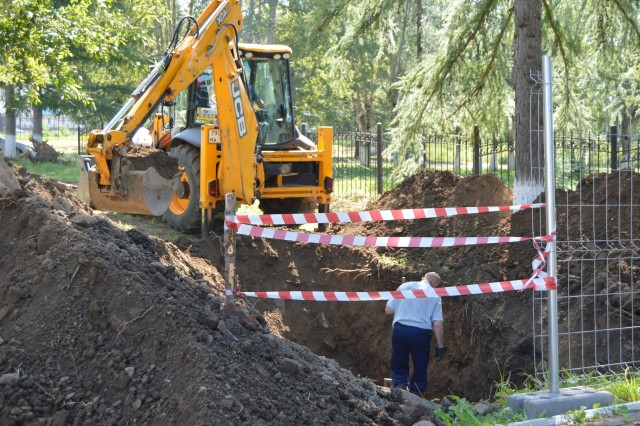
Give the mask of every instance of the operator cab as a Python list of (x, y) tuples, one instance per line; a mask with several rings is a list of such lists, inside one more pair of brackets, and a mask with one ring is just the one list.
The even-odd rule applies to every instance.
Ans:
[(295, 139), (296, 135), (294, 124), (289, 61), (291, 50), (284, 46), (239, 45), (239, 54), (243, 64), (249, 97), (256, 114), (259, 125), (259, 132), (258, 145), (271, 150), (273, 146), (285, 144)]
[[(311, 150), (315, 149), (315, 144), (300, 133), (295, 125), (290, 66), (291, 49), (287, 46), (246, 44), (240, 43), (238, 49), (243, 66), (247, 91), (258, 122), (259, 132), (257, 144), (264, 150), (289, 150), (296, 149)], [(217, 125), (217, 111), (211, 67), (209, 67), (192, 83), (189, 89), (178, 95), (174, 112), (174, 128), (172, 132), (174, 136), (190, 128), (198, 128), (202, 124)], [(188, 135), (181, 133), (182, 138)]]

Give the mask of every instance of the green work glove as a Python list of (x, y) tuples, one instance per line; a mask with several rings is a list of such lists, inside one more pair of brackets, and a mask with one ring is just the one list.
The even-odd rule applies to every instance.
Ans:
[(445, 347), (437, 347), (435, 350), (435, 359), (436, 363), (437, 363), (441, 362), (444, 358), (446, 350)]

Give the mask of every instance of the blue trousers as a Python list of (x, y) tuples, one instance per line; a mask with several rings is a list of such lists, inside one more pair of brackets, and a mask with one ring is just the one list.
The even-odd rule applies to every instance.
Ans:
[[(393, 328), (392, 339), (391, 369), (392, 381), (392, 386), (408, 385), (410, 391), (419, 391), (421, 394), (426, 389), (428, 381), (427, 374), (427, 369), (429, 361), (431, 335), (432, 331), (428, 330), (396, 323)], [(413, 363), (413, 378), (409, 381), (409, 359), (410, 355)]]

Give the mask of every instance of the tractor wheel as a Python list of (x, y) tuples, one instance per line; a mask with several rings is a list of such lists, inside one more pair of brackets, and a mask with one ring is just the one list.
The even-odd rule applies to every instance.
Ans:
[(260, 199), (260, 207), (264, 214), (274, 214), (297, 213), (314, 213), (318, 205), (316, 198), (312, 197), (307, 198), (290, 198), (268, 199)]
[[(330, 204), (319, 204), (318, 207), (318, 213), (329, 213), (330, 208)], [(321, 223), (319, 224), (318, 225), (318, 232), (322, 232), (326, 231), (327, 227), (327, 223)]]
[(184, 191), (181, 198), (175, 194), (168, 209), (162, 216), (171, 227), (182, 232), (195, 232), (200, 230), (201, 216), (201, 210), (199, 205), (200, 167), (200, 149), (188, 144), (183, 144), (171, 149), (171, 156), (178, 160), (179, 170), (182, 172), (181, 179)]

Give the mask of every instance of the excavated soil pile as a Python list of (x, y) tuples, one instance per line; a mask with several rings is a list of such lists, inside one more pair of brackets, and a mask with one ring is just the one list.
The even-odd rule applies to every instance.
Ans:
[(0, 413), (0, 425), (187, 424), (409, 424), (434, 416), (419, 405), (401, 406), (399, 392), (391, 393), (339, 367), (335, 361), (314, 355), (309, 349), (271, 334), (264, 315), (241, 301), (234, 310), (224, 304), (222, 279), (217, 269), (204, 259), (192, 257), (173, 245), (134, 230), (124, 231), (96, 216), (61, 184), (46, 182), (13, 168), (21, 187), (9, 198), (0, 199)]
[(158, 149), (141, 146), (133, 146), (126, 152), (126, 159), (132, 163), (134, 169), (143, 171), (153, 166), (159, 174), (166, 179), (170, 179), (173, 178), (178, 168), (178, 163), (177, 159), (168, 156), (166, 152)]
[[(400, 405), (398, 395), (374, 385), (389, 376), (391, 318), (384, 314), (384, 302), (325, 302), (239, 299), (240, 309), (224, 309), (221, 240), (214, 235), (204, 240), (185, 235), (176, 246), (133, 230), (123, 231), (97, 216), (59, 184), (44, 182), (16, 170), (20, 188), (12, 198), (0, 200), (0, 424), (102, 424), (409, 424), (434, 415), (417, 406)], [(430, 269), (441, 273), (445, 286), (528, 278), (536, 251), (530, 242), (524, 243), (423, 249), (338, 247), (241, 237), (237, 244), (237, 271), (242, 290), (312, 290), (361, 291), (394, 289), (405, 279), (417, 279)], [(520, 372), (533, 373), (532, 291), (445, 298), (444, 303), (447, 354), (444, 362), (430, 365), (428, 398), (454, 393), (474, 401), (489, 395), (493, 384), (505, 375), (518, 382)], [(640, 223), (640, 209), (633, 208), (633, 188), (638, 186), (637, 173), (618, 173), (584, 179), (575, 192), (558, 192), (558, 230), (561, 253), (599, 260), (598, 248), (613, 244), (620, 253), (634, 249), (631, 223)], [(370, 209), (511, 205), (511, 191), (493, 176), (461, 178), (446, 172), (417, 173), (376, 202)], [(540, 212), (525, 211), (514, 214), (507, 212), (412, 221), (332, 225), (328, 232), (354, 235), (399, 236), (542, 236)], [(599, 294), (618, 276), (621, 284), (638, 282), (638, 267), (605, 256), (604, 270), (598, 262), (584, 263), (581, 283)], [(640, 303), (607, 297), (607, 310), (587, 307), (596, 322), (606, 311), (623, 310), (634, 319)], [(573, 291), (575, 271), (560, 265), (561, 297)], [(574, 303), (560, 316), (575, 316), (579, 305)], [(624, 352), (637, 349), (615, 344)], [(595, 247), (580, 248), (589, 239)], [(580, 201), (588, 207), (574, 210)], [(593, 342), (583, 341), (586, 352)]]

